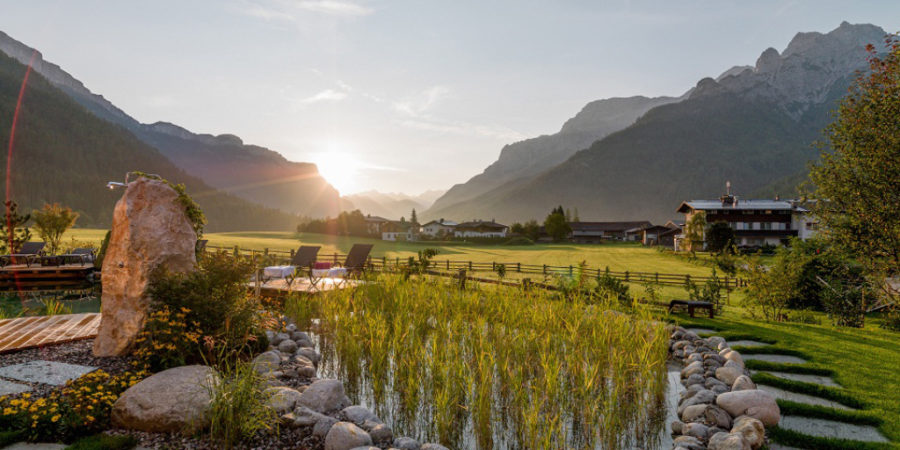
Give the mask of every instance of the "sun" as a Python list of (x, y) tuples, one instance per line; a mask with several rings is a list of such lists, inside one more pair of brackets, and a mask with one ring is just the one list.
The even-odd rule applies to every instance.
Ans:
[(346, 151), (341, 150), (335, 145), (330, 145), (328, 151), (320, 152), (313, 155), (312, 160), (317, 166), (319, 172), (325, 180), (339, 191), (343, 195), (352, 192), (359, 187), (357, 177), (359, 174), (360, 162), (353, 155)]

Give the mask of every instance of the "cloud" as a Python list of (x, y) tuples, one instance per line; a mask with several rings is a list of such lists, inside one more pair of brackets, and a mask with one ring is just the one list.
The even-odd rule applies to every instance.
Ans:
[(304, 10), (332, 15), (347, 16), (363, 16), (371, 14), (375, 11), (370, 8), (354, 3), (346, 1), (330, 0), (302, 0), (295, 3), (297, 7)]
[(465, 122), (445, 120), (433, 117), (424, 117), (420, 118), (399, 120), (397, 123), (405, 127), (444, 134), (473, 135), (494, 139), (506, 142), (513, 141), (518, 141), (526, 138), (526, 136), (516, 131), (502, 126), (475, 124)]
[(347, 97), (347, 92), (338, 91), (331, 89), (326, 89), (312, 96), (303, 99), (298, 102), (304, 104), (311, 104), (321, 102), (330, 102), (341, 101)]
[(393, 102), (392, 105), (395, 110), (406, 115), (413, 117), (418, 117), (424, 114), (430, 110), (442, 100), (450, 96), (451, 91), (448, 87), (440, 85), (435, 85), (411, 96), (406, 97), (402, 100)]

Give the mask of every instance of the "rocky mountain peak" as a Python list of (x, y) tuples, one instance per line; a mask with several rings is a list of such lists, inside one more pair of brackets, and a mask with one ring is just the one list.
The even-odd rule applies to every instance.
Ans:
[(764, 51), (758, 59), (755, 66), (755, 71), (758, 73), (762, 73), (775, 72), (781, 64), (781, 56), (777, 50), (771, 47), (770, 47)]

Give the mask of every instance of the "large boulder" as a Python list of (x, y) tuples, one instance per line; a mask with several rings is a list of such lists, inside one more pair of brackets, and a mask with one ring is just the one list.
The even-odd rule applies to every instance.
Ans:
[(324, 446), (325, 450), (348, 450), (364, 446), (371, 446), (373, 443), (370, 435), (354, 424), (349, 422), (338, 422), (331, 427), (325, 438)]
[(730, 414), (735, 417), (746, 415), (757, 419), (766, 426), (776, 426), (780, 420), (780, 410), (774, 397), (769, 393), (759, 390), (743, 390), (739, 391), (727, 392), (719, 395), (716, 400), (716, 404)]
[(747, 416), (740, 416), (734, 420), (734, 425), (730, 432), (741, 434), (746, 442), (754, 449), (760, 448), (765, 442), (765, 431), (762, 422), (754, 418)]
[(743, 374), (740, 370), (733, 367), (724, 366), (716, 369), (715, 373), (715, 377), (726, 385), (730, 386), (734, 384), (735, 380)]
[(102, 269), (101, 320), (93, 348), (94, 355), (100, 357), (123, 355), (127, 353), (144, 325), (151, 299), (146, 295), (151, 272), (161, 266), (173, 272), (193, 271), (196, 265), (195, 249), (197, 237), (175, 190), (162, 181), (141, 178), (128, 184), (123, 196), (117, 203), (114, 210), (111, 234)]
[(122, 393), (112, 407), (111, 418), (114, 426), (130, 429), (152, 432), (190, 432), (206, 426), (208, 422), (208, 412), (211, 400), (212, 390), (220, 380), (215, 370), (207, 366), (192, 365), (173, 368), (158, 373), (139, 382)]
[(339, 380), (329, 379), (324, 379), (316, 381), (307, 387), (298, 400), (297, 405), (305, 406), (317, 412), (326, 414), (335, 412), (348, 406), (343, 386)]
[(742, 435), (738, 433), (731, 433), (719, 432), (711, 437), (708, 444), (708, 450), (750, 450), (751, 448), (749, 444), (744, 440)]
[(280, 386), (267, 388), (265, 392), (268, 396), (267, 405), (274, 410), (280, 415), (293, 411), (296, 404), (302, 394), (296, 390), (289, 387)]

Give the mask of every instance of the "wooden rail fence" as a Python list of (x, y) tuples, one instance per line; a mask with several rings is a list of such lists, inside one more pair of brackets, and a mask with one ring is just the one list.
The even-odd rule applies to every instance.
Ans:
[[(582, 267), (578, 265), (558, 266), (543, 264), (530, 264), (518, 262), (480, 262), (443, 259), (431, 260), (430, 269), (454, 273), (464, 270), (468, 273), (485, 272), (497, 272), (502, 265), (507, 274), (515, 273), (539, 275), (543, 277), (562, 276), (573, 277), (581, 273), (588, 278), (597, 278), (607, 272), (611, 276), (624, 282), (643, 283), (682, 287), (689, 283), (703, 284), (713, 278), (709, 276), (652, 272), (628, 271), (612, 271), (607, 268), (591, 267)], [(265, 261), (269, 264), (288, 264), (294, 255), (294, 251), (246, 249), (231, 247), (206, 246), (208, 252), (227, 252), (234, 255)], [(369, 267), (375, 270), (397, 270), (408, 266), (408, 259), (399, 258), (375, 257), (370, 256), (368, 260)], [(746, 280), (738, 277), (717, 277), (723, 288), (731, 290), (747, 286)], [(335, 253), (329, 254), (319, 253), (317, 261), (338, 264), (345, 260), (346, 254)], [(490, 280), (481, 277), (475, 281)], [(512, 283), (518, 286), (521, 283)]]

